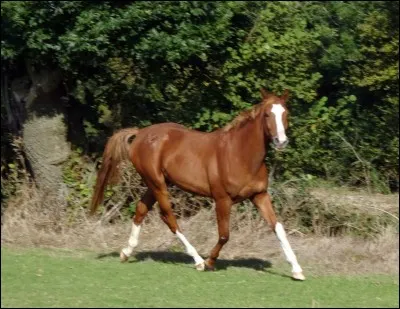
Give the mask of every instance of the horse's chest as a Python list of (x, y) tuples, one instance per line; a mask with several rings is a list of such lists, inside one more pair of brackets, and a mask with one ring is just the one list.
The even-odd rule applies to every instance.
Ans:
[(267, 183), (264, 179), (257, 179), (257, 175), (253, 175), (249, 177), (245, 177), (237, 179), (230, 179), (226, 182), (225, 187), (227, 192), (231, 197), (234, 200), (238, 199), (242, 200), (250, 197), (257, 193), (265, 191)]
[(230, 195), (233, 200), (238, 199), (242, 200), (248, 198), (257, 193), (265, 191), (267, 186), (267, 175), (265, 165), (260, 168), (255, 170), (248, 168), (244, 168), (240, 170), (236, 169), (227, 174), (225, 181), (225, 188), (226, 192)]
[(252, 181), (252, 182), (245, 186), (241, 189), (238, 195), (238, 197), (245, 199), (250, 197), (254, 195), (255, 194), (265, 191), (266, 187), (266, 182), (262, 181)]

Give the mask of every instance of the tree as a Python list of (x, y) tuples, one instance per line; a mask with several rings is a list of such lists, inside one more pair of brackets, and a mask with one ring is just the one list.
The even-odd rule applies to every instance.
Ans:
[[(229, 2), (175, 1), (166, 2), (74, 1), (6, 2), (2, 2), (2, 88), (14, 87), (23, 75), (28, 84), (22, 87), (27, 99), (41, 88), (30, 84), (38, 75), (59, 74), (60, 80), (56, 98), (48, 99), (39, 96), (36, 100), (50, 102), (45, 117), (59, 120), (62, 144), (69, 140), (74, 147), (80, 146), (87, 152), (102, 152), (106, 138), (117, 128), (132, 126), (142, 127), (158, 122), (173, 121), (204, 131), (211, 131), (226, 124), (240, 111), (260, 101), (259, 88), (263, 86), (279, 94), (285, 89), (290, 89), (290, 131), (291, 147), (283, 154), (271, 153), (271, 159), (279, 165), (275, 173), (286, 179), (309, 174), (358, 185), (377, 174), (373, 183), (385, 187), (389, 179), (398, 179), (398, 10), (399, 2), (324, 2), (320, 1), (292, 2)], [(28, 145), (30, 136), (25, 130), (37, 112), (27, 105), (19, 104), (21, 95), (14, 100), (11, 92), (7, 99), (2, 90), (2, 109), (7, 112), (10, 128), (21, 129)], [(44, 141), (50, 138), (44, 133), (39, 135)], [(353, 150), (363, 159), (361, 165)], [(365, 177), (366, 165), (370, 174)]]

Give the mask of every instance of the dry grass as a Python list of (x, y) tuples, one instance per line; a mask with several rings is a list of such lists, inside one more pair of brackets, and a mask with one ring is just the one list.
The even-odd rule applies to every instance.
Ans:
[[(2, 218), (2, 226), (1, 241), (7, 245), (45, 247), (92, 250), (101, 253), (118, 252), (127, 242), (130, 231), (130, 222), (118, 221), (112, 224), (100, 222), (99, 218), (87, 218), (85, 208), (78, 209), (74, 223), (62, 211), (43, 209), (40, 194), (30, 186), (23, 184), (14, 198), (10, 200)], [(307, 274), (345, 273), (349, 274), (362, 273), (399, 273), (399, 248), (398, 227), (387, 227), (379, 234), (368, 240), (348, 236), (330, 237), (303, 234), (289, 225), (287, 229), (290, 242)], [(221, 259), (257, 258), (270, 261), (273, 265), (285, 263), (284, 257), (274, 233), (263, 221), (250, 210), (244, 212), (234, 208), (231, 217), (231, 235), (230, 240), (223, 249), (220, 256)], [(203, 256), (207, 256), (217, 240), (217, 228), (213, 204), (210, 209), (203, 209), (192, 216), (179, 218), (179, 223), (185, 235)], [(149, 214), (145, 221), (136, 251), (183, 251), (183, 247), (158, 216), (157, 206)]]

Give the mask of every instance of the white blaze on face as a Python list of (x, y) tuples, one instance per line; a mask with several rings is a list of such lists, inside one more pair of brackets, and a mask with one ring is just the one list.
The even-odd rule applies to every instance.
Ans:
[(277, 131), (277, 137), (280, 143), (284, 143), (287, 139), (285, 132), (285, 130), (282, 119), (282, 116), (285, 110), (285, 108), (280, 104), (272, 104), (272, 108), (271, 111), (274, 115), (275, 116), (275, 120)]

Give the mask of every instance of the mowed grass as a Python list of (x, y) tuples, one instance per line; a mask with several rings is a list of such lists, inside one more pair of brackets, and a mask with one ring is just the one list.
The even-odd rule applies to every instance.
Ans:
[(357, 277), (337, 276), (308, 277), (306, 282), (296, 282), (285, 276), (290, 270), (289, 265), (283, 269), (268, 268), (262, 271), (246, 267), (229, 267), (213, 272), (198, 272), (190, 264), (157, 262), (150, 260), (138, 261), (134, 259), (129, 263), (121, 264), (116, 256), (101, 258), (95, 253), (42, 249), (21, 249), (1, 247), (1, 307), (176, 307), (354, 307), (399, 307), (399, 289), (397, 276), (382, 275)]

